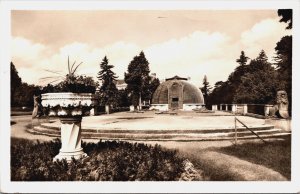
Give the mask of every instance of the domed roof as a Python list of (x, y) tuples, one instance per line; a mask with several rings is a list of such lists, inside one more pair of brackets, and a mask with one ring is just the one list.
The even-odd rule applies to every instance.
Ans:
[[(188, 82), (186, 78), (182, 78), (177, 76), (175, 76), (172, 78), (166, 79), (166, 81), (160, 84), (154, 93), (152, 99), (152, 104), (168, 104), (169, 100), (168, 98), (171, 91), (170, 89), (174, 87), (179, 91), (177, 88), (179, 85), (181, 93), (183, 90), (183, 94), (178, 94), (179, 97), (182, 96), (182, 100), (183, 104), (204, 104), (204, 99), (201, 90), (192, 84)], [(173, 95), (174, 91), (172, 91)]]

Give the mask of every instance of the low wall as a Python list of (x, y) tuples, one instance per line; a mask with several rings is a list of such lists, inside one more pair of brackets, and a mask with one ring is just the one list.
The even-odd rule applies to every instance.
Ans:
[(155, 110), (164, 111), (168, 111), (168, 104), (151, 104), (150, 108), (148, 109), (151, 110)]
[(291, 119), (285, 119), (273, 118), (269, 118), (265, 120), (265, 124), (269, 124), (274, 125), (275, 128), (277, 128), (281, 129), (285, 131), (291, 131)]
[(199, 109), (203, 107), (205, 105), (201, 104), (183, 104), (183, 110), (186, 111), (192, 111), (194, 109)]

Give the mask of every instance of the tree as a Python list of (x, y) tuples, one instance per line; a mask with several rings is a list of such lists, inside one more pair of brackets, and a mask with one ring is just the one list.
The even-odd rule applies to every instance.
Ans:
[(128, 91), (126, 89), (122, 89), (118, 91), (118, 106), (121, 107), (129, 107), (130, 105), (130, 103), (128, 95)]
[(268, 59), (268, 58), (264, 50), (260, 50), (262, 51), (260, 52), (258, 57), (255, 59), (263, 63), (267, 63)]
[(255, 59), (250, 61), (249, 65), (241, 65), (236, 68), (228, 77), (227, 81), (223, 82), (217, 82), (213, 91), (209, 96), (210, 101), (215, 104), (224, 103), (268, 103), (275, 99), (276, 92), (283, 87), (282, 83), (278, 79), (278, 73), (272, 65), (272, 64), (268, 62), (268, 57), (263, 49)]
[(157, 88), (160, 84), (160, 82), (158, 78), (154, 78), (152, 79), (151, 80), (149, 86), (149, 88), (150, 94), (148, 98), (151, 99), (152, 99), (152, 97)]
[(111, 105), (116, 106), (117, 104), (118, 94), (118, 90), (116, 87), (115, 83), (117, 76), (114, 75), (116, 74), (112, 71), (113, 65), (110, 65), (109, 66), (107, 57), (105, 56), (102, 61), (100, 65), (100, 70), (97, 77), (102, 84), (101, 85), (99, 93), (100, 93), (100, 104), (105, 105)]
[(232, 88), (228, 81), (222, 82), (224, 81), (219, 81), (215, 83), (215, 86), (212, 92), (210, 93), (209, 98), (209, 103), (211, 104), (215, 104), (228, 103), (228, 104), (232, 103), (233, 97), (234, 95), (231, 93), (233, 89)]
[(19, 87), (21, 86), (22, 82), (21, 78), (19, 77), (18, 72), (15, 67), (12, 61), (10, 64), (10, 73), (11, 79), (10, 77), (11, 85), (11, 105), (14, 106), (15, 106), (15, 94)]
[(208, 81), (207, 80), (207, 76), (205, 75), (203, 79), (203, 87), (200, 88), (203, 94), (205, 103), (207, 104), (208, 95), (210, 94), (211, 86), (210, 86)]
[(135, 56), (128, 66), (128, 67), (127, 73), (125, 73), (125, 81), (127, 84), (127, 88), (126, 88), (130, 95), (132, 104), (133, 103), (135, 110), (140, 103), (144, 98), (146, 100), (149, 96), (148, 92), (150, 76), (149, 75), (150, 72), (149, 67), (149, 63), (145, 56), (143, 51), (138, 55), (140, 56)]
[[(277, 67), (279, 80), (284, 84), (284, 88), (283, 89), (287, 91), (289, 103), (289, 110), (291, 114), (292, 104), (292, 36), (285, 36), (281, 38), (281, 39), (276, 45), (275, 50), (277, 55), (275, 58), (276, 63), (275, 64)], [(293, 20), (293, 16), (292, 9), (279, 9), (277, 13), (282, 18), (278, 21), (287, 23), (289, 25), (285, 28), (287, 29), (292, 29)]]
[(281, 17), (282, 18), (278, 21), (288, 23), (288, 27), (287, 25), (286, 29), (292, 29), (292, 25), (293, 21), (292, 17), (293, 13), (292, 15), (292, 9), (279, 9), (277, 12), (279, 17), (280, 15)]
[(245, 55), (244, 51), (241, 51), (241, 53), (240, 58), (235, 61), (240, 64), (242, 66), (246, 65), (247, 61), (249, 58), (246, 56)]
[(158, 86), (159, 86), (160, 82), (158, 78), (150, 77), (152, 76), (147, 76), (145, 80), (145, 82), (144, 86), (142, 90), (142, 95), (141, 95), (143, 100), (150, 101), (152, 98), (153, 93), (154, 93)]
[(292, 36), (284, 36), (277, 44), (275, 48), (276, 52), (275, 63), (278, 73), (278, 78), (283, 85), (284, 85), (282, 89), (286, 91), (288, 95), (289, 105), (289, 110), (291, 110), (292, 106), (292, 56)]
[(259, 56), (255, 59), (250, 61), (249, 67), (249, 71), (241, 77), (241, 81), (237, 88), (235, 93), (233, 102), (238, 103), (252, 103), (265, 104), (274, 102), (274, 97), (277, 91), (281, 86), (280, 82), (278, 82), (276, 70), (272, 67), (271, 63), (268, 63), (266, 59), (267, 57), (261, 52)]
[(30, 85), (26, 83), (22, 83), (21, 85), (15, 93), (14, 99), (15, 105), (16, 106), (22, 106), (33, 107), (34, 103), (33, 102), (33, 96), (36, 95), (40, 95), (41, 93), (40, 87), (39, 87), (35, 85)]

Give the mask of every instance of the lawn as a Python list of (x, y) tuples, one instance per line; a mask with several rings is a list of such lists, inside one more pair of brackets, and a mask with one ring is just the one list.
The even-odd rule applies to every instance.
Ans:
[(263, 165), (276, 171), (280, 173), (288, 179), (290, 180), (291, 176), (291, 141), (289, 137), (283, 141), (268, 141), (268, 143), (264, 143), (260, 141), (244, 143), (240, 143), (240, 144), (216, 149), (216, 151), (226, 154), (238, 157), (239, 158), (256, 164)]

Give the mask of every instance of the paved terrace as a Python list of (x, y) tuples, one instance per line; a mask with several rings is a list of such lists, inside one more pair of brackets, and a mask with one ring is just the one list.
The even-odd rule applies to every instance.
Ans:
[[(177, 115), (161, 114), (157, 114), (153, 111), (146, 111), (143, 113), (139, 113), (123, 112), (104, 115), (84, 117), (82, 123), (82, 129), (93, 129), (98, 130), (102, 129), (117, 130), (180, 130), (219, 129), (234, 128), (234, 116), (230, 113), (217, 111), (214, 113), (197, 113), (192, 111), (188, 112), (183, 112), (179, 111)], [(239, 119), (244, 122), (247, 126), (252, 127), (267, 126), (264, 119), (260, 119), (244, 116), (238, 116)], [(45, 123), (44, 125), (51, 127), (59, 127), (60, 123), (59, 120), (56, 120), (52, 123)], [(241, 126), (240, 123), (236, 125)]]

